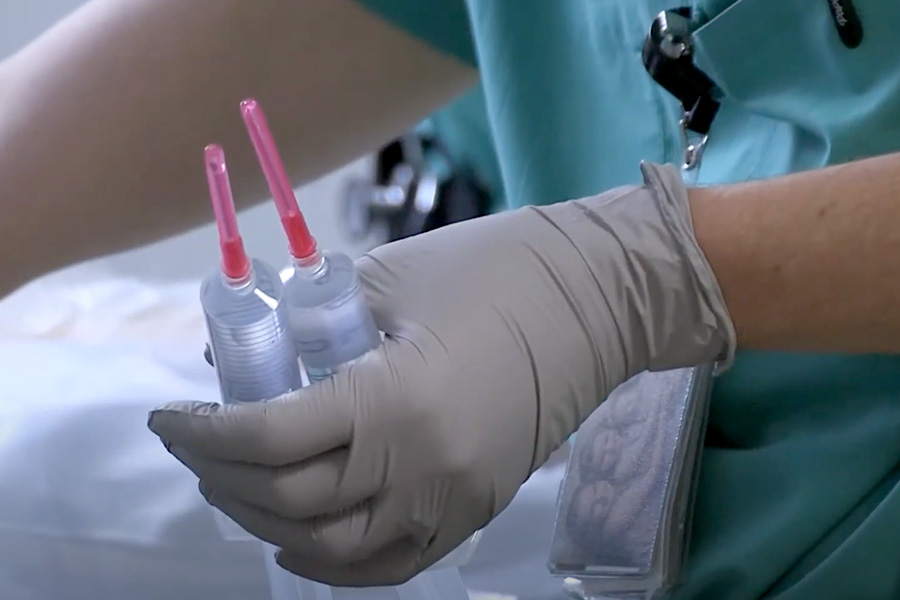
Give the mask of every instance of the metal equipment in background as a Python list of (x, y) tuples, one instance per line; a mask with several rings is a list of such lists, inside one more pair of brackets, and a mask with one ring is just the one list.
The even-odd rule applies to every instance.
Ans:
[(348, 181), (343, 193), (343, 226), (347, 235), (354, 241), (365, 239), (374, 231), (386, 230), (386, 242), (398, 240), (449, 224), (488, 214), (491, 207), (491, 198), (487, 191), (468, 171), (457, 167), (436, 138), (416, 132), (411, 132), (382, 147), (377, 154), (371, 178), (354, 178)]

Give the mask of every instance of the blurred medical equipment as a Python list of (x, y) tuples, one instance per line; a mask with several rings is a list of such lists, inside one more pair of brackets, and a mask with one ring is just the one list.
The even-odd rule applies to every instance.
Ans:
[(471, 173), (455, 164), (443, 147), (439, 138), (422, 129), (409, 132), (381, 148), (378, 153), (371, 178), (356, 177), (348, 180), (342, 199), (344, 224), (348, 236), (353, 240), (365, 239), (373, 230), (385, 230), (387, 241), (393, 241), (468, 219), (489, 214), (492, 201), (487, 190)]

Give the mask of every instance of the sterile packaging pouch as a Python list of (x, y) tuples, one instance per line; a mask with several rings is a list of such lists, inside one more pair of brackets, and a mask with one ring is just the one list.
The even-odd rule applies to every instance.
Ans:
[(689, 540), (691, 515), (707, 418), (713, 366), (643, 373), (622, 384), (582, 425), (574, 442), (565, 477), (561, 485), (557, 517), (548, 565), (554, 575), (565, 577), (564, 586), (569, 595), (585, 600), (618, 599), (652, 600), (678, 583)]

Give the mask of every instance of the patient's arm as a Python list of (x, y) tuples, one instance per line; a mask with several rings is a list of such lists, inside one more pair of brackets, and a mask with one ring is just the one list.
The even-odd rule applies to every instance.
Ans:
[(228, 154), (236, 197), (245, 205), (267, 196), (237, 109), (241, 98), (255, 95), (264, 106), (294, 181), (298, 184), (336, 168), (399, 133), (476, 81), (476, 71), (435, 51), (346, 0), (93, 0), (0, 67), (0, 258), (0, 296), (28, 278), (75, 261), (144, 243), (210, 219), (202, 161), (203, 147), (210, 142), (222, 142)]
[(716, 274), (737, 329), (739, 346), (758, 349), (854, 352), (900, 352), (900, 153), (817, 171), (771, 180), (691, 192), (692, 208), (697, 238)]

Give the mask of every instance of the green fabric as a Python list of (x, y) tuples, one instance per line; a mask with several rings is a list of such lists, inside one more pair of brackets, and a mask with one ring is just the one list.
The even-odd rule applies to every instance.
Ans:
[[(716, 382), (687, 572), (676, 600), (827, 600), (900, 598), (900, 358), (880, 356), (859, 357), (741, 353), (733, 369)], [(510, 205), (541, 204), (592, 194), (620, 184), (640, 182), (639, 161), (680, 162), (679, 107), (644, 72), (639, 51), (652, 18), (660, 11), (680, 4), (671, 0), (467, 0), (467, 23), (424, 22), (421, 9), (441, 1), (384, 0), (395, 23), (406, 13), (404, 28), (444, 49), (448, 39), (469, 39), (477, 55), (484, 95), (484, 121), (489, 125), (504, 192)], [(827, 2), (804, 0), (696, 0), (695, 5), (702, 17), (696, 45), (697, 62), (728, 94), (713, 127), (699, 181), (708, 185), (770, 176), (900, 150), (900, 64), (893, 27), (900, 21), (900, 2), (855, 0), (864, 28), (863, 45), (852, 51), (841, 45)], [(485, 135), (473, 135), (469, 155), (477, 163), (487, 150)], [(465, 148), (464, 135), (456, 134), (459, 148)]]
[(490, 193), (493, 209), (498, 210), (506, 207), (506, 201), (498, 159), (492, 140), (492, 135), (485, 107), (484, 88), (479, 84), (472, 90), (445, 108), (433, 115), (428, 124), (432, 132), (441, 142), (457, 168), (472, 175)]

